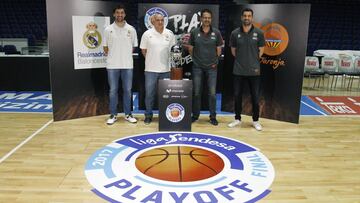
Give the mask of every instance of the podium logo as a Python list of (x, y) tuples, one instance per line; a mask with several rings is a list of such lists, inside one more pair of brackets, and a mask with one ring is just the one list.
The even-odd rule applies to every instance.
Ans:
[(264, 32), (265, 41), (266, 41), (264, 52), (266, 55), (271, 56), (275, 56), (279, 55), (285, 51), (288, 46), (289, 40), (289, 36), (286, 28), (283, 26), (277, 23), (271, 23), (261, 28)]
[(153, 24), (151, 22), (151, 17), (155, 14), (159, 14), (163, 16), (164, 18), (164, 27), (167, 27), (168, 23), (168, 19), (169, 17), (167, 12), (163, 9), (159, 7), (153, 7), (148, 10), (147, 10), (145, 15), (144, 18), (144, 24), (147, 29), (151, 29), (153, 26)]
[(102, 42), (102, 38), (100, 33), (99, 33), (97, 29), (98, 27), (96, 23), (94, 22), (89, 22), (86, 26), (87, 31), (84, 33), (83, 37), (83, 41), (84, 45), (90, 49), (94, 49), (100, 46), (101, 42)]
[(185, 110), (183, 106), (177, 103), (173, 103), (169, 105), (166, 110), (166, 116), (169, 121), (175, 123), (179, 122), (184, 119), (185, 114)]
[(131, 136), (119, 139), (95, 152), (88, 161), (85, 168), (85, 174), (88, 180), (93, 187), (92, 191), (102, 198), (110, 202), (124, 202), (128, 203), (149, 202), (163, 203), (176, 202), (192, 203), (221, 202), (233, 203), (256, 202), (260, 200), (270, 193), (269, 189), (274, 179), (275, 174), (271, 162), (257, 149), (245, 143), (225, 137), (201, 133), (183, 132), (162, 132)]

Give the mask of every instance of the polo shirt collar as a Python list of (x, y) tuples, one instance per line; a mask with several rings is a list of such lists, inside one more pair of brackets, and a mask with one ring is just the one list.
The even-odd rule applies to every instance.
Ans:
[[(252, 24), (251, 23), (251, 27), (248, 33), (251, 33), (254, 29), (254, 25)], [(243, 33), (245, 33), (243, 29), (243, 28), (242, 24), (240, 27), (240, 31)]]
[(160, 33), (154, 28), (156, 27), (154, 27), (150, 29), (152, 29), (152, 32), (157, 33), (155, 34), (161, 35), (165, 34), (166, 30), (165, 26), (162, 33)]
[(114, 23), (113, 21), (114, 26), (116, 26), (118, 28), (123, 28), (127, 27), (127, 23), (126, 20), (123, 27), (118, 26), (115, 21)]
[[(200, 32), (204, 33), (202, 24), (200, 27)], [(210, 27), (209, 33), (212, 33), (213, 31), (211, 24)]]

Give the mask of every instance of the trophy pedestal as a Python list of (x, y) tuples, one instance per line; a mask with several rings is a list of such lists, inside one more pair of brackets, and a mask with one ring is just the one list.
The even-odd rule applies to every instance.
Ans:
[(173, 80), (182, 80), (183, 78), (183, 68), (179, 67), (172, 67), (171, 70), (170, 75), (170, 79)]
[(159, 125), (159, 131), (191, 131), (191, 126), (192, 122), (191, 118), (192, 108), (192, 80), (159, 80), (158, 87)]

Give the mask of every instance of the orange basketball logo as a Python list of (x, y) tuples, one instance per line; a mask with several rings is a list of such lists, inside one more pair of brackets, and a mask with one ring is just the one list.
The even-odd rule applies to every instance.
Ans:
[(175, 118), (178, 118), (176, 117), (180, 116), (180, 110), (178, 108), (174, 108), (172, 109), (171, 110), (171, 116)]
[(264, 32), (265, 41), (266, 41), (264, 52), (266, 55), (270, 56), (274, 56), (279, 55), (285, 51), (288, 45), (289, 41), (289, 36), (287, 31), (286, 28), (281, 25), (277, 23), (271, 23), (261, 28)]
[(170, 146), (168, 147), (163, 147), (150, 150), (143, 153), (135, 160), (136, 168), (144, 174), (157, 179), (169, 181), (184, 182), (203, 180), (214, 176), (221, 172), (224, 167), (224, 162), (218, 155), (210, 151), (199, 148), (184, 146)]

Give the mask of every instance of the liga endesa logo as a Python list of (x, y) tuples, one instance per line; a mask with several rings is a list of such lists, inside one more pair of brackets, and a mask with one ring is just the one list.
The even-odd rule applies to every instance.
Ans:
[(90, 157), (85, 168), (85, 173), (88, 180), (93, 187), (92, 191), (102, 198), (110, 202), (118, 202), (169, 203), (173, 202), (182, 203), (249, 202), (256, 202), (270, 193), (269, 188), (275, 176), (274, 169), (270, 161), (257, 149), (245, 143), (225, 137), (199, 133), (167, 132), (146, 134), (127, 137), (117, 140), (99, 150)]
[(286, 28), (283, 26), (277, 23), (270, 23), (260, 28), (264, 31), (265, 42), (266, 40), (266, 45), (264, 49), (264, 53), (269, 56), (275, 56), (279, 55), (285, 51), (288, 46), (289, 40), (289, 36)]

